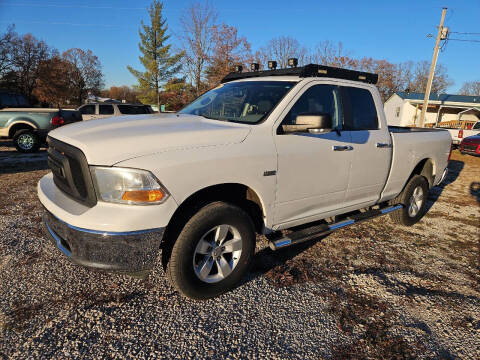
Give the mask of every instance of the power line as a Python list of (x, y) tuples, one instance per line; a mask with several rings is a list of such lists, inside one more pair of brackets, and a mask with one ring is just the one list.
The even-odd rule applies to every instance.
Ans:
[(452, 33), (464, 35), (480, 35), (480, 33), (476, 32), (478, 33), (472, 32), (460, 32), (450, 31), (450, 33)]
[(448, 38), (448, 40), (457, 41), (467, 42), (471, 42), (480, 43), (480, 40), (470, 39), (460, 39), (452, 38)]
[(119, 10), (145, 10), (148, 8), (138, 7), (133, 7), (111, 6), (101, 6), (103, 5), (97, 6), (77, 4), (64, 4), (42, 3), (18, 3), (0, 2), (0, 4), (5, 5), (11, 6), (28, 7), (41, 7), (64, 8), (72, 8), (95, 9)]

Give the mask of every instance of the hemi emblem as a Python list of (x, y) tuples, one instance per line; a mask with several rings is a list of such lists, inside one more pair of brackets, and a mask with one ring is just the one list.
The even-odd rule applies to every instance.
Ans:
[(266, 176), (272, 176), (276, 175), (276, 170), (271, 170), (269, 171), (265, 171), (263, 175)]

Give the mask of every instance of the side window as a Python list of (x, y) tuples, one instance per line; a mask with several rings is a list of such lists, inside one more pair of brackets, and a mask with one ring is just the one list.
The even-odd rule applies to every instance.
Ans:
[(94, 115), (95, 113), (95, 105), (85, 105), (79, 109), (81, 113), (81, 114), (88, 115)]
[(477, 122), (477, 124), (476, 122), (472, 128), (473, 129), (478, 130), (476, 129), (480, 129), (480, 122)]
[(128, 114), (132, 115), (139, 114), (148, 114), (148, 109), (142, 105), (118, 105), (118, 107), (119, 111), (123, 114)]
[(333, 85), (314, 85), (304, 92), (290, 110), (284, 119), (281, 125), (295, 125), (297, 116), (302, 114), (327, 113), (331, 115), (333, 128), (341, 129), (341, 116), (340, 112), (338, 87)]
[(99, 105), (99, 114), (102, 115), (110, 115), (114, 114), (114, 110), (112, 105)]
[(341, 87), (344, 116), (344, 130), (374, 130), (378, 129), (378, 120), (377, 111), (371, 92), (366, 89), (353, 87)]

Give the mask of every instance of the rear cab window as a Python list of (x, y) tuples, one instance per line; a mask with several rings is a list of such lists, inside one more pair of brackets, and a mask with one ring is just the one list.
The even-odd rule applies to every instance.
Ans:
[(344, 122), (343, 126), (344, 130), (378, 130), (379, 128), (378, 116), (377, 111), (373, 97), (369, 90), (362, 88), (341, 86), (342, 97), (342, 101), (344, 117)]

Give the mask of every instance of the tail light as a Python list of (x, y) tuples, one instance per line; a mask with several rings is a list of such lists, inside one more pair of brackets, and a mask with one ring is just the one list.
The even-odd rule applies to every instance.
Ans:
[(64, 123), (64, 119), (60, 116), (56, 116), (51, 119), (51, 124), (55, 126), (63, 125)]
[(463, 138), (463, 129), (460, 129), (458, 133), (458, 138)]
[(480, 154), (480, 143), (477, 147), (475, 152), (478, 154)]

